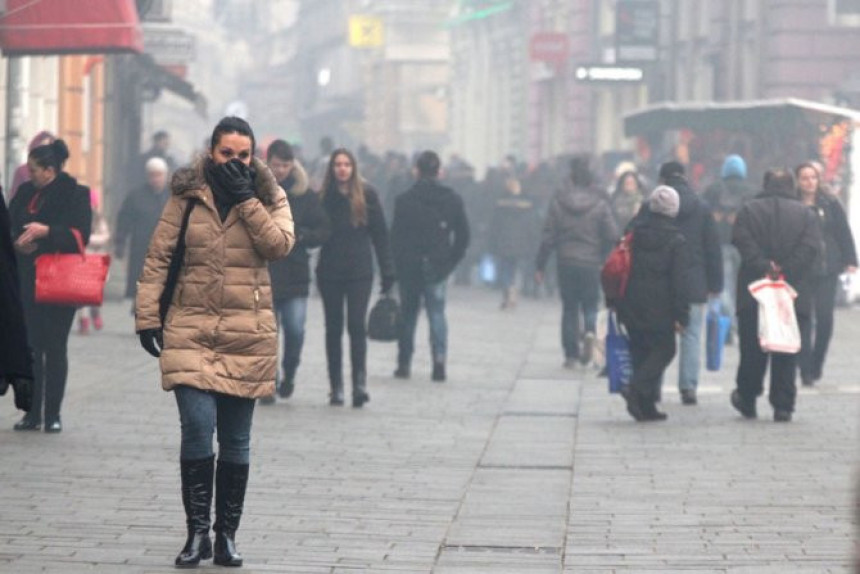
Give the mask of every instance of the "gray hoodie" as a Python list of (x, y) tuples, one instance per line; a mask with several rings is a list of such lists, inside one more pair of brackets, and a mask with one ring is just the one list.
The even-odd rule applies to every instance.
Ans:
[(612, 209), (604, 192), (596, 187), (586, 188), (577, 187), (568, 179), (563, 189), (559, 190), (551, 203), (543, 229), (542, 240), (537, 259), (537, 269), (543, 271), (553, 250), (557, 251), (559, 265), (569, 265), (585, 267), (599, 268), (603, 263), (607, 253), (619, 238), (619, 233)]

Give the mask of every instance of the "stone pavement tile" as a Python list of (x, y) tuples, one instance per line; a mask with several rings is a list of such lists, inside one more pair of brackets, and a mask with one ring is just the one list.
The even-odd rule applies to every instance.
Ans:
[(499, 420), (486, 451), (481, 460), (481, 467), (509, 467), (532, 468), (536, 467), (559, 468), (571, 468), (573, 462), (574, 428), (575, 419), (570, 417), (524, 416), (503, 416)]
[(442, 549), (438, 562), (433, 571), (436, 574), (554, 574), (560, 572), (560, 556), (556, 550), (546, 551), (527, 549), (479, 548), (447, 547)]
[(503, 414), (538, 415), (576, 416), (579, 409), (579, 397), (581, 390), (581, 382), (553, 379), (544, 380), (538, 379), (526, 379), (520, 378), (515, 383), (512, 391), (508, 397)]

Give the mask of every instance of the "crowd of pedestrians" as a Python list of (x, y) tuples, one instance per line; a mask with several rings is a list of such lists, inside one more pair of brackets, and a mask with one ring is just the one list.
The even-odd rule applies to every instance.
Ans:
[[(251, 426), (255, 407), (289, 399), (297, 388), (312, 286), (321, 294), (331, 407), (345, 405), (344, 330), (348, 338), (351, 406), (359, 409), (369, 402), (367, 318), (377, 276), (379, 294), (389, 298), (397, 286), (400, 308), (394, 378), (411, 379), (417, 321), (423, 306), (428, 318), (433, 381), (443, 383), (448, 378), (448, 323), (445, 311), (448, 285), (487, 282), (500, 291), (502, 312), (514, 312), (520, 297), (560, 293), (560, 350), (563, 368), (578, 369), (593, 362), (601, 303), (601, 268), (622, 237), (630, 243), (630, 262), (624, 296), (607, 302), (627, 331), (633, 373), (621, 392), (628, 412), (637, 422), (666, 420), (658, 407), (665, 370), (678, 353), (678, 385), (682, 405), (696, 406), (708, 303), (718, 302), (722, 313), (736, 319), (729, 340), (737, 338), (740, 361), (730, 402), (745, 418), (755, 417), (768, 363), (771, 369), (770, 399), (776, 421), (790, 421), (795, 407), (797, 372), (805, 386), (820, 380), (833, 328), (834, 306), (840, 275), (858, 267), (854, 241), (843, 205), (822, 186), (819, 168), (813, 163), (767, 172), (760, 190), (749, 180), (743, 157), (728, 155), (710, 187), (694, 189), (679, 161), (661, 164), (654, 184), (631, 163), (618, 166), (608, 187), (591, 157), (583, 153), (528, 168), (510, 156), (478, 181), (473, 167), (455, 155), (445, 165), (434, 150), (411, 157), (391, 152), (380, 158), (363, 147), (352, 152), (324, 138), (317, 158), (304, 160), (299, 149), (280, 139), (260, 151), (250, 124), (232, 116), (217, 124), (203, 154), (188, 166), (179, 168), (169, 154), (169, 134), (159, 131), (135, 168), (136, 175), (111, 227), (100, 213), (99, 197), (62, 170), (70, 154), (64, 142), (47, 133), (37, 134), (8, 210), (0, 211), (4, 324), (0, 337), (8, 347), (26, 340), (33, 352), (10, 353), (0, 364), (0, 392), (11, 385), (24, 415), (14, 430), (62, 431), (60, 412), (68, 371), (67, 344), (76, 308), (35, 302), (35, 257), (47, 253), (109, 248), (127, 267), (124, 295), (134, 299), (135, 326), (143, 349), (159, 359), (163, 388), (174, 392), (181, 424), (180, 473), (188, 537), (175, 565), (193, 567), (206, 558), (230, 567), (243, 564), (235, 544), (248, 478)], [(763, 351), (759, 343), (759, 313), (747, 285), (764, 277), (783, 277), (796, 291), (795, 312), (802, 342), (800, 354)], [(102, 328), (97, 309), (80, 315), (80, 332)]]

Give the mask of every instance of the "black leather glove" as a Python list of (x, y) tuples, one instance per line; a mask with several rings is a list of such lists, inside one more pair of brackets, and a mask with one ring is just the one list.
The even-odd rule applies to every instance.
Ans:
[(32, 408), (33, 394), (33, 384), (32, 380), (26, 379), (16, 379), (12, 384), (13, 388), (16, 408), (25, 412), (30, 412)]
[(237, 159), (233, 159), (223, 164), (219, 165), (217, 169), (221, 172), (219, 180), (224, 184), (225, 188), (229, 191), (236, 203), (240, 203), (255, 197), (255, 192), (254, 183), (255, 175), (254, 170)]
[(156, 358), (160, 357), (163, 346), (163, 331), (160, 329), (146, 329), (138, 332), (141, 345), (149, 354)]
[(397, 279), (392, 275), (387, 276), (383, 276), (381, 280), (381, 293), (384, 295), (388, 295), (391, 291)]

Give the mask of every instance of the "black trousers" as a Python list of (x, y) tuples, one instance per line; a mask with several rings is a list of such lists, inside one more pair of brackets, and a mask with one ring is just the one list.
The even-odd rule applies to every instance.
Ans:
[(319, 288), (323, 302), (325, 320), (326, 342), (326, 349), (329, 377), (333, 383), (342, 381), (342, 341), (345, 320), (349, 336), (351, 365), (353, 375), (366, 372), (367, 342), (366, 323), (368, 308), (372, 287), (372, 278), (351, 281), (319, 280)]
[(796, 376), (797, 354), (771, 353), (762, 352), (758, 337), (758, 310), (757, 305), (738, 310), (738, 331), (740, 351), (740, 361), (736, 378), (737, 390), (744, 401), (751, 404), (763, 393), (764, 379), (770, 359), (770, 383), (769, 400), (774, 409), (793, 412), (796, 399)]
[(798, 360), (802, 377), (817, 380), (821, 378), (825, 359), (833, 333), (834, 325), (834, 311), (836, 296), (836, 290), (839, 279), (839, 275), (828, 275), (817, 278), (813, 293), (813, 302), (812, 316), (803, 321), (799, 321), (802, 348)]
[(660, 396), (663, 373), (675, 356), (676, 350), (676, 339), (674, 331), (649, 331), (633, 329), (628, 329), (632, 366), (631, 391), (641, 398), (655, 403)]
[(34, 375), (32, 408), (28, 416), (32, 420), (42, 421), (42, 410), (44, 404), (44, 420), (49, 424), (59, 419), (67, 381), (68, 369), (68, 361), (67, 344), (76, 311), (75, 307), (36, 304), (25, 300), (24, 305), (25, 320), (27, 324), (29, 341), (34, 357)]

